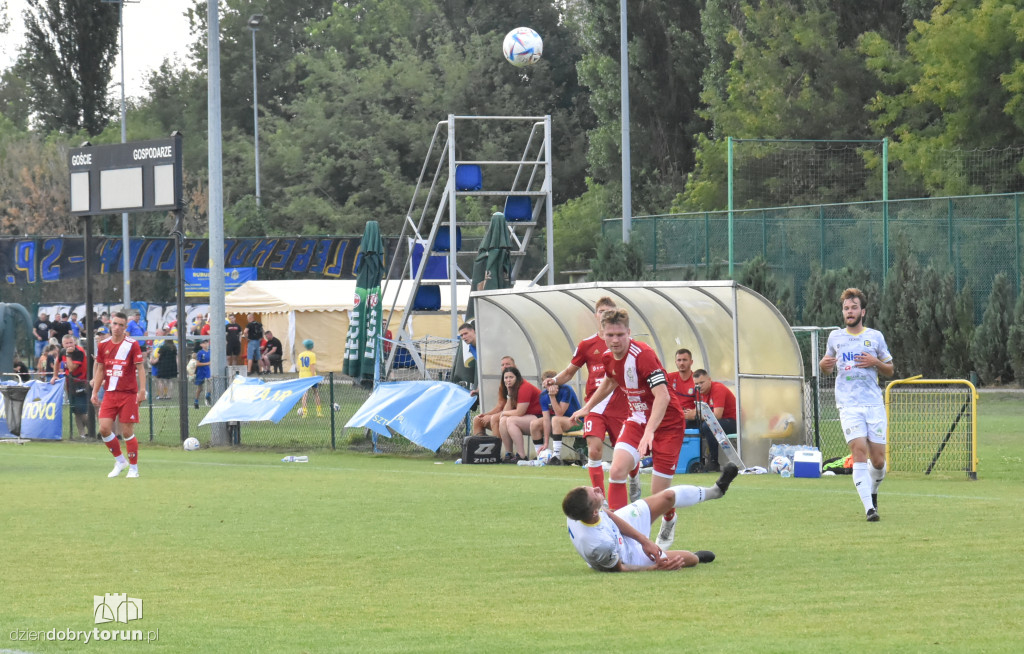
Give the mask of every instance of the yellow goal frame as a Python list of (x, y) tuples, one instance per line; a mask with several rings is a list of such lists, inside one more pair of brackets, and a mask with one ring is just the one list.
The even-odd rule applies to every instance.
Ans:
[(966, 472), (969, 479), (977, 479), (977, 390), (970, 381), (955, 379), (924, 379), (919, 376), (893, 381), (886, 386), (885, 399), (888, 421), (886, 454), (889, 470), (909, 472)]

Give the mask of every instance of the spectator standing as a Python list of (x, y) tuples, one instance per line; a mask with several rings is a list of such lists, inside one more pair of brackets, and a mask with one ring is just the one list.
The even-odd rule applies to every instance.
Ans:
[(85, 349), (79, 346), (73, 334), (64, 334), (62, 338), (61, 361), (59, 368), (52, 377), (51, 383), (55, 383), (63, 372), (71, 411), (74, 417), (80, 438), (87, 438), (88, 395), (89, 387), (87, 376), (87, 355)]
[[(199, 409), (199, 399), (204, 387), (206, 381), (211, 378), (209, 343), (208, 339), (200, 342), (199, 349), (195, 354), (196, 365), (195, 376), (195, 384), (196, 388), (194, 402), (194, 409)], [(208, 388), (204, 399), (207, 407), (211, 406), (211, 394)]]
[(247, 314), (247, 323), (245, 327), (245, 333), (247, 341), (246, 355), (250, 374), (263, 374), (265, 371), (262, 361), (261, 348), (261, 341), (264, 335), (264, 329), (261, 323), (257, 321), (253, 313)]
[(40, 311), (38, 318), (33, 328), (34, 346), (34, 358), (38, 360), (42, 354), (44, 349), (49, 343), (51, 323), (44, 311)]
[(227, 363), (231, 366), (239, 365), (239, 357), (241, 353), (241, 340), (242, 328), (237, 322), (237, 318), (235, 314), (231, 314), (225, 327), (226, 349)]
[(69, 322), (68, 321), (68, 313), (64, 313), (60, 314), (55, 314), (56, 320), (52, 322), (51, 329), (52, 337), (57, 339), (57, 343), (63, 344), (63, 338), (66, 334), (70, 334), (72, 330)]
[[(173, 381), (178, 375), (177, 348), (173, 339), (168, 338), (161, 340), (154, 353), (152, 363), (154, 367), (154, 376), (157, 381), (157, 399), (171, 399), (170, 387)], [(163, 330), (158, 330), (158, 335), (162, 335)]]
[(73, 312), (70, 316), (69, 322), (72, 334), (76, 341), (81, 338), (81, 330), (82, 326), (79, 320), (77, 313)]

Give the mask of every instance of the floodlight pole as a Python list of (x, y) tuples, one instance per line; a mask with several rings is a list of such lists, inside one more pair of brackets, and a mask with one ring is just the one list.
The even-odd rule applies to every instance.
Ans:
[(621, 158), (622, 210), (623, 214), (622, 235), (624, 243), (630, 243), (631, 221), (632, 223), (631, 175), (629, 113), (628, 53), (627, 30), (627, 0), (620, 0), (620, 92), (621, 114)]
[[(208, 196), (210, 327), (212, 386), (215, 399), (225, 387), (226, 364), (224, 274), (223, 175), (219, 35), (219, 0), (209, 0), (207, 4), (208, 96), (208, 151), (209, 191)], [(224, 423), (214, 423), (211, 427), (211, 443), (218, 446), (229, 444)]]
[(256, 45), (255, 36), (264, 17), (262, 14), (253, 14), (248, 21), (248, 26), (251, 32), (252, 38), (252, 59), (253, 81), (253, 101), (255, 168), (255, 196), (257, 208), (261, 208), (260, 171), (259, 141), (258, 104), (257, 64), (256, 55)]

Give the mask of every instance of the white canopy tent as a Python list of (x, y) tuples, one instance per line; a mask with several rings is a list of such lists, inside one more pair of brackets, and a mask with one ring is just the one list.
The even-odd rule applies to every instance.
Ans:
[[(579, 284), (472, 293), (472, 301), (476, 302), (478, 366), (481, 376), (481, 403), (489, 408), (498, 390), (500, 357), (511, 354), (525, 378), (538, 385), (544, 369), (562, 370), (568, 363), (578, 342), (597, 331), (593, 304), (605, 295), (630, 312), (632, 338), (652, 345), (669, 372), (674, 371), (675, 350), (685, 347), (693, 352), (693, 369), (707, 368), (713, 380), (727, 384), (737, 396), (739, 449), (749, 465), (766, 463), (770, 440), (762, 437), (787, 413), (795, 418), (795, 433), (802, 433), (803, 365), (800, 349), (787, 321), (769, 301), (750, 289), (730, 281), (629, 283), (625, 282)], [(582, 401), (586, 372), (581, 371), (574, 383)]]
[[(286, 371), (294, 371), (294, 359), (302, 350), (302, 341), (308, 338), (314, 340), (318, 372), (341, 371), (348, 324), (348, 313), (354, 306), (356, 280), (299, 280), (265, 281), (255, 280), (246, 283), (225, 297), (226, 312), (241, 314), (239, 323), (245, 324), (244, 314), (255, 313), (261, 323), (282, 341), (284, 358), (283, 366)], [(447, 299), (442, 293), (442, 308), (436, 315), (416, 315), (412, 325), (416, 337), (429, 336), (452, 338), (450, 323), (450, 308), (446, 303)], [(387, 321), (390, 306), (395, 305), (395, 318), (399, 320), (408, 303), (411, 285), (405, 285), (400, 295), (396, 284), (384, 290), (384, 320)], [(469, 295), (468, 285), (459, 288), (458, 298), (460, 311), (464, 312)]]

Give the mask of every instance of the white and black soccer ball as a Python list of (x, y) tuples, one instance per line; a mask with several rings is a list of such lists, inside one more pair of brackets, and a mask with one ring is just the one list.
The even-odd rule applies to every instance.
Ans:
[(301, 407), (300, 406), (297, 410), (297, 413), (299, 417), (302, 417), (303, 416), (305, 412), (303, 408)]
[(336, 412), (340, 411), (340, 405), (341, 404), (335, 403), (333, 405), (333, 411)]
[(546, 449), (537, 454), (537, 460), (541, 462), (545, 465), (549, 462), (552, 457), (552, 452), (550, 449)]
[(200, 449), (200, 442), (194, 437), (188, 437), (183, 443), (183, 449), (186, 451), (195, 451)]
[(517, 67), (531, 66), (541, 59), (543, 52), (543, 40), (537, 32), (527, 27), (520, 27), (511, 31), (505, 36), (502, 48), (505, 60)]
[(781, 455), (774, 457), (770, 463), (770, 471), (773, 473), (785, 476), (792, 474), (793, 464), (789, 458), (785, 456)]

